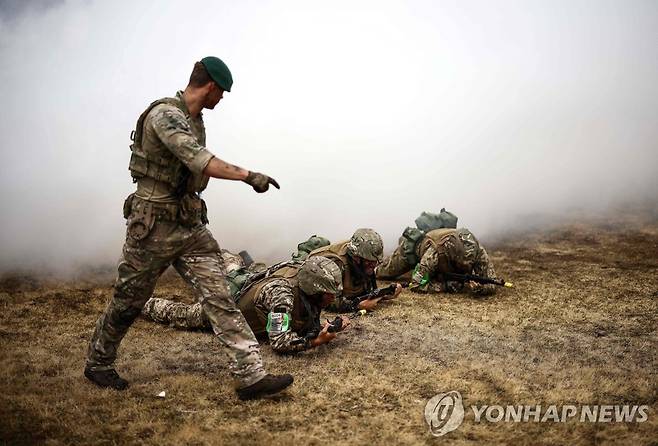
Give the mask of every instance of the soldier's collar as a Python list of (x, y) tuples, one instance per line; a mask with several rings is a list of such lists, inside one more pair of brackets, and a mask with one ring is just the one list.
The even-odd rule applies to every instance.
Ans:
[[(187, 106), (183, 98), (184, 91), (180, 90), (176, 92), (176, 99), (179, 100), (182, 105), (181, 109), (182, 109), (186, 116), (190, 117), (191, 116)], [(203, 118), (203, 114), (201, 110), (199, 113), (199, 118)]]

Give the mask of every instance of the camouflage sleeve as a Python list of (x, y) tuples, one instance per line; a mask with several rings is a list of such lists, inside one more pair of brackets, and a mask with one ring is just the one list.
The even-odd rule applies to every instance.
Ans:
[(149, 114), (149, 120), (157, 136), (167, 148), (189, 168), (192, 173), (197, 174), (201, 174), (214, 155), (197, 141), (183, 112), (176, 107), (166, 104), (162, 104), (155, 107)]
[[(255, 300), (255, 305), (269, 315), (271, 313), (286, 313), (289, 319), (293, 309), (294, 299), (290, 283), (284, 279), (274, 280), (264, 286)], [(295, 332), (289, 327), (284, 326), (280, 331), (277, 329), (268, 329), (268, 336), (270, 344), (274, 351), (281, 353), (288, 353), (306, 350), (308, 347), (304, 339)]]
[[(485, 249), (480, 245), (477, 259), (473, 266), (473, 273), (476, 275), (489, 278), (496, 278), (496, 274), (492, 263)], [(496, 285), (488, 284), (483, 285), (479, 284), (473, 289), (473, 293), (480, 295), (490, 295), (496, 293)]]
[(377, 278), (386, 279), (391, 279), (399, 276), (409, 271), (410, 266), (404, 253), (402, 243), (395, 250), (390, 257), (384, 259), (381, 265), (378, 266), (376, 272)]
[(413, 273), (411, 282), (409, 288), (411, 291), (424, 293), (433, 290), (430, 286), (430, 280), (436, 273), (439, 263), (439, 255), (433, 246), (429, 246), (420, 260)]

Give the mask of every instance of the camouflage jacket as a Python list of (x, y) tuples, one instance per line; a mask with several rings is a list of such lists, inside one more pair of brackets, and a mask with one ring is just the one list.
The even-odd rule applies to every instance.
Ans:
[[(429, 232), (419, 246), (420, 260), (413, 274), (410, 289), (414, 291), (447, 291), (452, 292), (461, 290), (462, 284), (444, 280), (441, 276), (441, 272), (469, 273), (490, 278), (496, 278), (495, 271), (486, 251), (479, 243), (475, 236), (467, 229), (439, 229)], [(495, 285), (477, 285), (472, 290), (477, 294), (491, 294), (495, 292)]]
[(361, 296), (376, 288), (376, 280), (374, 276), (370, 277), (366, 277), (358, 272), (353, 265), (347, 251), (349, 240), (322, 247), (311, 252), (308, 257), (321, 256), (329, 258), (337, 264), (341, 270), (343, 281), (343, 292), (342, 296), (338, 297), (333, 304), (328, 307), (328, 310), (338, 312), (349, 312), (354, 311), (351, 298)]
[[(295, 308), (295, 294), (294, 285), (289, 279), (281, 278), (269, 279), (253, 299), (253, 305), (261, 314), (266, 315), (270, 313), (286, 313), (289, 315), (298, 315), (303, 313), (306, 317), (310, 316), (299, 308)], [(293, 330), (292, 326), (308, 325), (306, 320), (297, 320), (291, 322), (291, 329), (279, 332), (271, 331), (267, 333), (270, 345), (276, 352), (283, 353), (287, 353), (307, 350), (311, 346), (305, 341), (303, 335), (306, 333), (299, 333)], [(320, 312), (318, 308), (315, 316), (317, 320), (314, 325), (320, 326), (319, 317)]]
[(138, 178), (136, 197), (150, 201), (164, 203), (172, 203), (176, 201), (175, 187), (167, 181), (159, 180), (160, 176), (170, 171), (172, 164), (182, 163), (191, 172), (191, 177), (187, 182), (187, 191), (201, 192), (207, 185), (209, 178), (202, 173), (214, 155), (205, 146), (206, 140), (205, 129), (201, 112), (197, 118), (191, 117), (183, 99), (183, 91), (178, 91), (175, 98), (169, 99), (172, 103), (161, 103), (152, 108), (145, 117), (139, 145), (133, 151), (130, 167), (133, 171), (140, 160), (148, 166), (148, 173)]

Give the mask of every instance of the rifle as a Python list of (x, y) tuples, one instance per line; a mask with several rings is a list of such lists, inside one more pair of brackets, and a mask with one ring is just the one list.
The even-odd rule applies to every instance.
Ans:
[(469, 274), (463, 274), (448, 272), (442, 272), (440, 273), (446, 281), (454, 281), (463, 283), (468, 281), (472, 281), (481, 284), (491, 284), (510, 288), (514, 286), (511, 282), (507, 282), (503, 279), (496, 279)]
[[(328, 331), (330, 333), (340, 332), (343, 328), (343, 319), (341, 316), (337, 316), (333, 321), (326, 320), (329, 322)], [(291, 345), (296, 345), (304, 343), (316, 338), (320, 332), (319, 330), (314, 330), (306, 334), (303, 338), (302, 338), (292, 342)], [(365, 314), (367, 312), (365, 310), (361, 310), (354, 313), (349, 317), (352, 319), (357, 316)]]
[[(297, 345), (301, 344), (306, 343), (311, 340), (316, 338), (319, 334), (320, 330), (316, 329), (307, 333), (303, 338), (293, 341), (290, 345)], [(326, 322), (329, 322), (328, 332), (332, 333), (340, 331), (343, 327), (343, 322), (341, 317), (337, 316), (334, 320)]]
[[(397, 287), (397, 283), (393, 283), (388, 286), (380, 288), (378, 288), (367, 293), (350, 299), (348, 298), (351, 302), (351, 306), (354, 310), (358, 310), (359, 304), (364, 301), (378, 299), (382, 297), (394, 294)], [(405, 288), (409, 286), (409, 282), (401, 283), (401, 287)]]

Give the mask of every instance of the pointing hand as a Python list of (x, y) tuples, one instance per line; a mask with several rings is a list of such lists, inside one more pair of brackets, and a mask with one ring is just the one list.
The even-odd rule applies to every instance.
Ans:
[(264, 174), (256, 172), (250, 171), (247, 177), (244, 181), (253, 187), (254, 190), (259, 193), (264, 193), (269, 189), (269, 185), (271, 184), (278, 189), (280, 189), (280, 187), (276, 180)]

